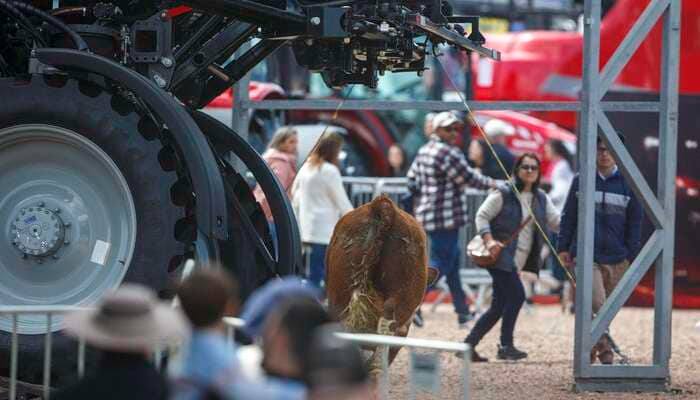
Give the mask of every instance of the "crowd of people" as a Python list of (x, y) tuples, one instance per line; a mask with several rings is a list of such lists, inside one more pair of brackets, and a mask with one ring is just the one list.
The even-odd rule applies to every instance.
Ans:
[[(343, 187), (338, 159), (344, 141), (340, 133), (325, 132), (297, 172), (297, 133), (292, 127), (279, 128), (264, 156), (291, 199), (307, 251), (309, 270), (305, 281), (298, 278), (275, 279), (253, 293), (243, 305), (240, 301), (236, 281), (220, 268), (199, 269), (182, 282), (177, 292), (178, 309), (159, 302), (149, 289), (128, 284), (104, 298), (96, 309), (66, 316), (67, 332), (84, 340), (103, 353), (99, 364), (81, 381), (54, 394), (56, 399), (242, 399), (363, 399), (372, 396), (368, 375), (359, 347), (336, 337), (341, 327), (323, 304), (324, 258), (336, 222), (353, 207)], [(465, 190), (470, 187), (491, 190), (474, 215), (476, 229), (496, 261), (487, 271), (492, 279), (493, 295), (489, 309), (478, 317), (464, 340), (470, 347), (473, 362), (488, 362), (476, 349), (483, 338), (501, 320), (497, 359), (516, 361), (529, 355), (515, 345), (514, 334), (518, 316), (526, 298), (522, 274), (537, 274), (544, 267), (547, 249), (555, 250), (554, 274), (575, 264), (579, 184), (571, 154), (561, 142), (552, 139), (544, 149), (551, 165), (549, 193), (543, 191), (541, 159), (532, 152), (513, 157), (503, 139), (512, 133), (502, 121), (492, 120), (484, 126), (485, 140), (473, 140), (466, 153), (455, 144), (465, 125), (454, 113), (442, 112), (426, 117), (426, 142), (409, 165), (399, 145), (391, 147), (388, 156), (394, 176), (406, 175), (410, 194), (406, 207), (427, 232), (430, 266), (437, 268), (450, 290), (459, 328), (476, 317), (468, 305), (459, 272), (459, 228), (470, 222)], [(639, 250), (642, 208), (619, 170), (605, 142), (597, 140), (595, 199), (595, 237), (593, 273), (593, 316), (600, 310)], [(153, 348), (177, 341), (180, 349), (167, 358), (169, 376), (161, 375), (151, 361)], [(614, 356), (609, 336), (604, 335), (591, 351), (591, 362), (612, 363)], [(245, 322), (232, 341), (222, 317), (240, 315)], [(262, 192), (255, 191), (274, 233), (274, 222)]]
[[(515, 134), (513, 126), (496, 118), (486, 121), (482, 129), (483, 137), (466, 141), (465, 151), (457, 145), (458, 139), (465, 131), (464, 121), (452, 112), (428, 113), (424, 126), (426, 141), (410, 163), (399, 144), (392, 145), (386, 153), (392, 176), (407, 178), (410, 195), (400, 205), (420, 222), (428, 237), (430, 266), (437, 268), (449, 288), (459, 327), (465, 327), (476, 315), (469, 308), (461, 281), (459, 267), (460, 252), (459, 229), (468, 223), (474, 223), (486, 246), (499, 254), (497, 265), (487, 270), (493, 280), (493, 296), (490, 307), (476, 322), (465, 340), (474, 349), (497, 321), (501, 320), (501, 341), (497, 354), (498, 359), (517, 360), (528, 355), (514, 346), (513, 333), (520, 310), (541, 268), (550, 268), (556, 281), (553, 291), (560, 294), (570, 285), (565, 268), (571, 271), (575, 261), (576, 212), (578, 183), (573, 155), (562, 141), (551, 138), (543, 148), (550, 170), (543, 171), (541, 159), (535, 152), (515, 156), (507, 147), (507, 138)], [(599, 141), (597, 154), (595, 262), (594, 268), (594, 314), (598, 311), (627, 268), (638, 250), (642, 209), (618, 170), (604, 142)], [(323, 288), (324, 257), (335, 223), (353, 208), (343, 187), (337, 159), (343, 139), (332, 132), (322, 136), (291, 186), (290, 195), (299, 220), (302, 239), (306, 244), (309, 268), (308, 278), (316, 287)], [(491, 191), (477, 211), (468, 209), (465, 192), (468, 187)], [(596, 346), (591, 357), (606, 363), (613, 357), (605, 337)], [(419, 308), (413, 322), (420, 327), (424, 323)], [(474, 350), (471, 357), (475, 361), (487, 361)], [(541, 183), (545, 171), (549, 179), (546, 187)]]
[[(177, 291), (178, 307), (158, 301), (151, 290), (141, 286), (126, 285), (106, 296), (94, 310), (77, 312), (66, 317), (68, 334), (84, 339), (91, 347), (101, 351), (100, 362), (80, 381), (55, 393), (52, 397), (59, 400), (102, 399), (162, 400), (269, 399), (366, 399), (372, 396), (369, 378), (359, 347), (336, 336), (341, 329), (335, 318), (321, 303), (318, 289), (296, 278), (276, 279), (259, 289), (241, 306), (236, 281), (221, 268), (212, 267), (199, 269), (184, 280)], [(223, 317), (241, 314), (247, 324), (237, 332), (235, 342), (229, 335)], [(160, 361), (167, 364), (166, 375), (158, 370), (152, 360), (154, 349), (174, 349)]]

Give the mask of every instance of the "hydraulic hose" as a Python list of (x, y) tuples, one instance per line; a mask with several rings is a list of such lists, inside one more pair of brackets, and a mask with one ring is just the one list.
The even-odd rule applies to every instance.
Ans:
[[(82, 51), (88, 51), (89, 47), (83, 38), (77, 33), (60, 20), (41, 10), (29, 4), (17, 1), (11, 1), (12, 5), (18, 9), (26, 13), (32, 14), (47, 22), (62, 31), (66, 33), (74, 44), (77, 50)], [(7, 3), (11, 3), (4, 0), (0, 0), (0, 2)]]
[(41, 36), (33, 26), (32, 24), (24, 14), (13, 5), (11, 1), (0, 0), (0, 7), (4, 9), (7, 14), (16, 18), (21, 26), (27, 31), (31, 34), (31, 35), (41, 46), (46, 47), (47, 43)]

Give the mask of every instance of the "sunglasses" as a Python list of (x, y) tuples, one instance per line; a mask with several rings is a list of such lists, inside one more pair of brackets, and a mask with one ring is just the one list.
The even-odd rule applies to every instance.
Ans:
[(527, 171), (534, 172), (539, 170), (539, 167), (535, 165), (521, 165), (519, 168), (519, 169)]

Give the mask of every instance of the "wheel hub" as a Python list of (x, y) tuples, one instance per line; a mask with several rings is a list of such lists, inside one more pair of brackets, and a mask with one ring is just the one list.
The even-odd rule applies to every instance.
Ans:
[(40, 205), (35, 207), (30, 207), (21, 209), (12, 222), (10, 234), (12, 244), (25, 256), (45, 257), (55, 254), (64, 243), (65, 235), (66, 225), (59, 215), (60, 209), (51, 210)]

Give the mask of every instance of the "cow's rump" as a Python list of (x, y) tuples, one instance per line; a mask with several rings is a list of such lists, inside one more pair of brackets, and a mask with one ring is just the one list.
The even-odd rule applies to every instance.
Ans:
[(395, 323), (395, 328), (407, 327), (415, 310), (421, 303), (427, 284), (427, 262), (426, 237), (422, 228), (414, 218), (400, 209), (386, 196), (380, 196), (371, 202), (348, 213), (336, 225), (326, 256), (326, 285), (329, 304), (340, 316), (347, 329), (354, 332), (377, 332), (377, 325), (381, 315)]

